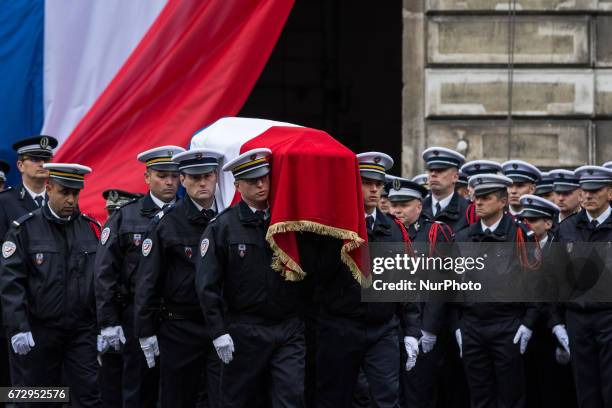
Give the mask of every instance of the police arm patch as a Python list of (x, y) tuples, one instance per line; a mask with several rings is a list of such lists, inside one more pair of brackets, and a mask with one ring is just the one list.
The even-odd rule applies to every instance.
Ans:
[(151, 251), (153, 244), (153, 242), (149, 237), (142, 242), (142, 253), (145, 257), (149, 255)]
[(200, 248), (201, 255), (202, 259), (206, 254), (209, 247), (209, 240), (208, 238), (204, 238), (201, 243)]
[(2, 246), (2, 254), (5, 259), (11, 257), (15, 252), (17, 248), (15, 243), (14, 243), (10, 241), (5, 241)]
[(103, 229), (101, 233), (100, 241), (102, 245), (105, 245), (108, 240), (111, 231), (109, 227), (107, 227)]

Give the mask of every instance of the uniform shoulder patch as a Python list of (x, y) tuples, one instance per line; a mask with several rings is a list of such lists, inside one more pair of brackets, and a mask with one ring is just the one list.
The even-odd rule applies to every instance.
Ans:
[(34, 214), (31, 212), (26, 214), (25, 214), (20, 217), (12, 222), (14, 226), (18, 227), (26, 221), (32, 218)]
[(142, 243), (142, 252), (143, 256), (147, 257), (150, 253), (153, 245), (153, 241), (149, 238), (146, 238)]
[(15, 243), (11, 241), (5, 241), (2, 246), (2, 256), (6, 259), (10, 257), (15, 253), (16, 249), (17, 248)]
[(100, 242), (103, 245), (105, 245), (110, 235), (111, 231), (109, 227), (105, 227), (102, 231), (101, 233)]

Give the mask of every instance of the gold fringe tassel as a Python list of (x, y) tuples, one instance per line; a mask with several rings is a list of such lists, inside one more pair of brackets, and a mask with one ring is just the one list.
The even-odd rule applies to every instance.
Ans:
[(288, 221), (276, 223), (268, 228), (266, 239), (270, 245), (274, 253), (272, 264), (272, 268), (282, 273), (287, 280), (294, 281), (302, 280), (306, 274), (298, 264), (290, 258), (288, 254), (282, 250), (274, 240), (274, 235), (278, 233), (297, 232), (310, 232), (348, 241), (344, 243), (341, 249), (341, 259), (349, 268), (353, 276), (362, 286), (370, 284), (372, 278), (363, 276), (356, 263), (348, 253), (366, 243), (357, 233), (352, 231), (328, 226), (311, 221)]

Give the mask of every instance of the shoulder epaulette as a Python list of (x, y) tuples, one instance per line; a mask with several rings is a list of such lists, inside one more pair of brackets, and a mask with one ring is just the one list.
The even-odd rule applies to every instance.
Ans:
[(209, 221), (209, 224), (215, 221), (218, 217), (227, 212), (231, 209), (232, 209), (233, 206), (231, 206), (226, 208), (219, 213)]
[(138, 198), (133, 198), (128, 201), (123, 203), (120, 205), (119, 205), (117, 209), (120, 209), (136, 202), (140, 199)]
[(86, 214), (82, 213), (81, 212), (81, 216), (88, 221), (95, 223), (97, 226), (101, 228), (101, 224), (94, 218)]
[(33, 217), (34, 214), (31, 212), (26, 214), (25, 214), (12, 222), (13, 225), (17, 227), (18, 227), (23, 223), (29, 219)]

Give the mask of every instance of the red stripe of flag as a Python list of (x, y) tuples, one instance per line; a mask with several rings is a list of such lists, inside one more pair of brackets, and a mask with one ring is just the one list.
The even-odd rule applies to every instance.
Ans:
[(86, 177), (86, 186), (80, 198), (80, 208), (99, 219), (105, 219), (104, 202), (100, 194), (107, 188), (119, 188), (130, 191), (147, 191), (143, 179), (144, 166), (136, 161), (136, 154), (152, 147), (171, 144), (185, 147), (195, 131), (223, 116), (233, 116), (240, 110), (261, 72), (276, 42), (293, 4), (293, 0), (170, 0), (157, 19), (110, 84), (62, 146), (54, 160), (58, 162), (76, 162), (92, 167), (94, 172)]

